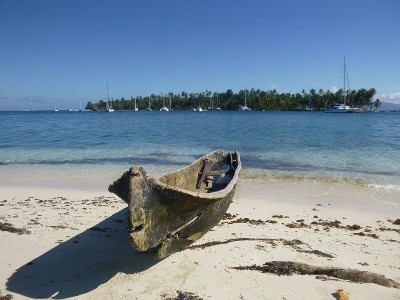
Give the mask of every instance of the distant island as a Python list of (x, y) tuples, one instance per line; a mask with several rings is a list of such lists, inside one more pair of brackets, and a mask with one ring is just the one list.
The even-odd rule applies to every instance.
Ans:
[(372, 101), (377, 91), (373, 88), (367, 89), (352, 90), (345, 93), (340, 89), (335, 92), (311, 89), (307, 92), (304, 90), (298, 93), (278, 93), (275, 89), (267, 91), (263, 91), (259, 89), (241, 90), (235, 94), (230, 88), (225, 92), (213, 92), (206, 90), (205, 92), (193, 93), (182, 92), (179, 94), (172, 93), (157, 95), (153, 94), (145, 97), (131, 97), (130, 99), (120, 98), (122, 99), (103, 100), (93, 103), (89, 101), (85, 108), (89, 110), (102, 110), (111, 106), (116, 110), (144, 110), (149, 109), (158, 110), (163, 107), (167, 103), (171, 103), (171, 108), (175, 110), (191, 110), (200, 108), (212, 110), (236, 110), (241, 106), (246, 105), (253, 110), (258, 111), (265, 111), (269, 110), (278, 111), (300, 111), (308, 109), (319, 111), (325, 110), (331, 104), (343, 102), (344, 97), (346, 97), (346, 102), (348, 106), (373, 110), (378, 110), (382, 103), (379, 99)]

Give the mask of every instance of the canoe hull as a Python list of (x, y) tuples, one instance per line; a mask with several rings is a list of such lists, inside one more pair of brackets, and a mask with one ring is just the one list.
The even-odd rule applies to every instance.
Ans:
[[(217, 224), (223, 217), (233, 199), (241, 166), (239, 152), (234, 152), (234, 170), (231, 174), (224, 176), (214, 176), (214, 187), (208, 190), (203, 187), (197, 190), (196, 185), (199, 173), (205, 161), (211, 161), (223, 166), (223, 161), (228, 156), (221, 150), (217, 150), (197, 160), (189, 166), (180, 170), (156, 178), (148, 175), (141, 167), (133, 167), (109, 187), (109, 191), (115, 193), (128, 204), (128, 220), (129, 230), (132, 246), (139, 251), (154, 251), (156, 257), (162, 259), (177, 251), (182, 250), (197, 240)], [(225, 182), (220, 178), (225, 176)]]

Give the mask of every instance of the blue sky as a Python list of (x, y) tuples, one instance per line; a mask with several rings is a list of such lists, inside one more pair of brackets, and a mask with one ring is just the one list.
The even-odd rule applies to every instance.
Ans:
[(29, 109), (78, 108), (80, 102), (95, 101), (106, 98), (108, 81), (113, 98), (144, 96), (154, 93), (220, 91), (256, 88), (296, 93), (311, 88), (329, 90), (341, 85), (344, 54), (346, 58), (351, 89), (376, 88), (380, 100), (400, 103), (400, 0), (306, 0), (302, 1), (282, 0), (267, 1), (223, 0), (140, 0), (108, 0), (0, 0), (0, 110)]

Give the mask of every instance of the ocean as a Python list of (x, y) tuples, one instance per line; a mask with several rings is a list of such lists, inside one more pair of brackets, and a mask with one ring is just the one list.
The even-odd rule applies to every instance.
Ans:
[(95, 178), (96, 176), (114, 178), (134, 165), (142, 165), (147, 172), (156, 175), (175, 170), (189, 164), (195, 159), (215, 149), (237, 150), (241, 153), (242, 163), (241, 178), (267, 180), (279, 178), (347, 182), (387, 189), (400, 190), (400, 113), (327, 114), (322, 112), (268, 112), (211, 111), (205, 112), (181, 111), (160, 112), (156, 111), (137, 111), (93, 112), (43, 111), (11, 112), (2, 111), (0, 115), (0, 180), (12, 180), (18, 177), (27, 179), (31, 176), (56, 176), (60, 174), (69, 174), (78, 178)]

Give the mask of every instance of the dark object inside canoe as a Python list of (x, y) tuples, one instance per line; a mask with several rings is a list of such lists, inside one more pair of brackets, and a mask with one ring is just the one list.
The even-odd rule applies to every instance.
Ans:
[(146, 174), (142, 167), (135, 166), (125, 173), (109, 187), (109, 191), (115, 193), (128, 204), (128, 222), (132, 246), (139, 251), (154, 251), (156, 257), (162, 259), (175, 252), (184, 249), (202, 236), (213, 227), (222, 219), (230, 204), (234, 195), (239, 173), (241, 168), (240, 156), (239, 152), (226, 153), (222, 150), (216, 150), (197, 160), (190, 165), (177, 171), (163, 175), (157, 178)]

